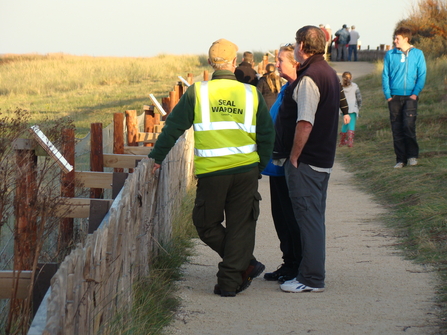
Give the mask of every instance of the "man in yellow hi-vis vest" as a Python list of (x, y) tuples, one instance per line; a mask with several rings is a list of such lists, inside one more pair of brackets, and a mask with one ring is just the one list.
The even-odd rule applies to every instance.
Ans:
[(179, 137), (193, 125), (195, 144), (195, 172), (198, 178), (195, 205), (193, 212), (193, 221), (201, 239), (221, 256), (222, 260), (218, 266), (217, 283), (214, 287), (214, 293), (223, 296), (234, 296), (248, 287), (253, 279), (263, 272), (266, 267), (253, 256), (256, 222), (259, 215), (259, 202), (261, 198), (258, 192), (258, 177), (268, 162), (273, 148), (274, 136), (274, 128), (264, 99), (254, 86), (238, 82), (234, 74), (237, 58), (237, 46), (228, 40), (220, 39), (210, 46), (208, 61), (215, 71), (210, 81), (199, 82), (189, 87), (166, 120), (162, 132), (149, 156), (155, 160), (154, 172), (159, 168), (162, 162)]

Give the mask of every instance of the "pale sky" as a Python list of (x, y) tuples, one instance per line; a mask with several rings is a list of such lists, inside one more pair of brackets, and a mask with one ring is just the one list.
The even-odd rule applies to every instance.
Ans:
[(272, 1), (258, 0), (230, 0), (217, 2), (206, 0), (35, 0), (0, 0), (0, 54), (12, 53), (17, 54), (34, 53), (43, 54), (60, 52), (73, 55), (149, 57), (163, 53), (170, 54), (206, 54), (212, 42), (220, 38), (228, 39), (238, 45), (240, 51), (265, 51), (278, 49), (281, 44), (294, 42), (295, 33), (301, 26), (310, 25), (329, 24), (334, 33), (344, 24), (355, 25), (363, 48), (369, 45), (374, 49), (381, 44), (391, 44), (393, 31), (397, 22), (408, 16), (417, 0), (276, 0)]

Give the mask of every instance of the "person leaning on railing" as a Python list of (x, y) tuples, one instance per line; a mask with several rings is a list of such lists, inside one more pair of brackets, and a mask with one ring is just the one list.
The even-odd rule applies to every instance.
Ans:
[[(220, 39), (212, 44), (209, 50), (209, 63), (215, 71), (210, 81), (198, 82), (188, 88), (166, 120), (162, 132), (149, 156), (155, 160), (153, 172), (156, 171), (178, 138), (193, 125), (194, 133), (195, 173), (198, 178), (196, 197), (193, 212), (193, 222), (202, 241), (219, 254), (223, 260), (218, 264), (217, 283), (214, 288), (214, 293), (223, 296), (234, 296), (248, 287), (253, 279), (261, 274), (266, 267), (253, 256), (255, 240), (255, 229), (259, 211), (258, 177), (267, 164), (273, 148), (274, 136), (273, 124), (263, 97), (254, 86), (238, 82), (234, 74), (236, 66), (237, 46), (228, 40)], [(222, 225), (224, 218), (226, 222)]]

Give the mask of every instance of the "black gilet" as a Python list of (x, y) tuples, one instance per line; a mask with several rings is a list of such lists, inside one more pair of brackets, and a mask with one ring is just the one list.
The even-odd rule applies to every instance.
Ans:
[(314, 81), (320, 92), (320, 100), (318, 105), (312, 130), (299, 158), (299, 162), (322, 168), (332, 168), (335, 156), (338, 123), (340, 100), (340, 82), (335, 71), (332, 69), (324, 59), (322, 54), (312, 56), (305, 61), (298, 71), (298, 77), (286, 90), (275, 123), (276, 136), (273, 154), (273, 159), (288, 158), (292, 149), (297, 121), (297, 104), (292, 97), (293, 92), (299, 82), (304, 76), (308, 76)]

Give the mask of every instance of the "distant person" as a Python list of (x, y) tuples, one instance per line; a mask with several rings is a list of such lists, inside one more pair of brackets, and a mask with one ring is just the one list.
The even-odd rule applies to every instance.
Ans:
[(281, 85), (280, 76), (276, 73), (275, 64), (267, 64), (266, 68), (266, 72), (259, 80), (257, 86), (258, 90), (260, 91), (264, 98), (268, 108), (270, 110), (278, 95), (281, 89)]
[(358, 61), (358, 57), (357, 53), (358, 47), (358, 41), (360, 37), (359, 33), (355, 30), (355, 26), (353, 24), (351, 27), (351, 31), (349, 32), (350, 36), (349, 46), (348, 61), (352, 61), (351, 60), (352, 53), (354, 53), (354, 61)]
[[(284, 167), (275, 165), (270, 161), (262, 174), (269, 176), (271, 207), (271, 211), (274, 224), (277, 235), (280, 242), (280, 249), (282, 253), (283, 263), (275, 270), (264, 274), (264, 279), (270, 281), (278, 281), (281, 283), (295, 278), (298, 274), (298, 269), (301, 259), (301, 243), (299, 229), (294, 213), (285, 177)], [(299, 65), (294, 58), (294, 44), (287, 44), (280, 48), (276, 65), (281, 77), (287, 80), (286, 84), (282, 88), (275, 102), (270, 110), (271, 118), (275, 121), (285, 93), (289, 87), (297, 79), (297, 69)]]
[[(266, 267), (254, 258), (255, 230), (259, 212), (260, 195), (258, 191), (258, 177), (269, 161), (274, 139), (274, 131), (273, 124), (262, 95), (257, 91), (256, 87), (238, 82), (234, 74), (237, 58), (237, 46), (228, 40), (219, 39), (210, 46), (208, 61), (215, 71), (210, 81), (197, 82), (189, 87), (167, 118), (161, 134), (149, 156), (155, 160), (153, 172), (160, 168), (162, 162), (179, 137), (192, 126), (194, 130), (194, 159), (195, 173), (198, 178), (195, 203), (192, 218), (200, 239), (216, 252), (223, 260), (218, 264), (217, 283), (214, 288), (214, 293), (224, 297), (232, 297), (247, 288), (253, 279), (261, 274)], [(168, 164), (177, 164), (175, 160)]]
[(275, 122), (276, 136), (272, 158), (275, 164), (284, 166), (286, 179), (295, 217), (299, 226), (302, 249), (302, 257), (296, 278), (285, 282), (280, 286), (281, 290), (294, 293), (309, 292), (323, 292), (325, 287), (325, 214), (328, 182), (334, 162), (337, 140), (341, 85), (336, 73), (324, 59), (325, 39), (323, 31), (315, 26), (305, 26), (297, 31), (296, 36), (295, 58), (300, 64), (296, 80), (292, 83), (286, 92)]
[(333, 48), (331, 44), (331, 59), (332, 61), (336, 61), (338, 58), (339, 51), (338, 48), (338, 43), (339, 37), (337, 36), (335, 36), (332, 41), (333, 45)]
[(325, 52), (324, 56), (326, 61), (327, 59), (328, 61), (328, 47), (332, 40), (331, 41), (331, 36), (329, 32), (322, 23), (321, 25), (320, 23), (319, 28), (324, 32), (326, 39)]
[(423, 52), (410, 44), (412, 33), (410, 29), (403, 27), (399, 27), (394, 33), (394, 41), (395, 47), (386, 53), (384, 61), (384, 66), (382, 74), (382, 86), (385, 97), (388, 102), (393, 139), (396, 158), (396, 164), (393, 168), (403, 168), (406, 164), (413, 166), (418, 165), (419, 148), (416, 136), (416, 125), (418, 98), (425, 84), (426, 76), (426, 64)]
[(344, 72), (342, 75), (342, 85), (345, 96), (348, 104), (349, 110), (350, 122), (343, 124), (340, 135), (340, 141), (339, 146), (347, 145), (348, 147), (352, 147), (354, 142), (354, 138), (355, 130), (356, 123), (362, 103), (362, 98), (360, 90), (357, 84), (352, 81), (352, 74), (349, 72)]
[(258, 76), (257, 72), (253, 69), (254, 63), (254, 57), (252, 52), (247, 51), (243, 53), (243, 57), (242, 61), (236, 69), (234, 73), (238, 81), (249, 84), (255, 86), (257, 85), (258, 81)]
[(332, 47), (333, 37), (332, 30), (329, 24), (327, 24), (326, 23), (325, 28), (329, 35), (328, 45), (327, 54), (326, 60), (328, 61), (332, 59)]
[(344, 24), (342, 28), (343, 29), (338, 30), (335, 34), (338, 38), (337, 45), (337, 61), (346, 61), (347, 59), (347, 54), (346, 56), (347, 50), (347, 45), (349, 44), (350, 40), (350, 34), (348, 30), (348, 28), (346, 24)]

